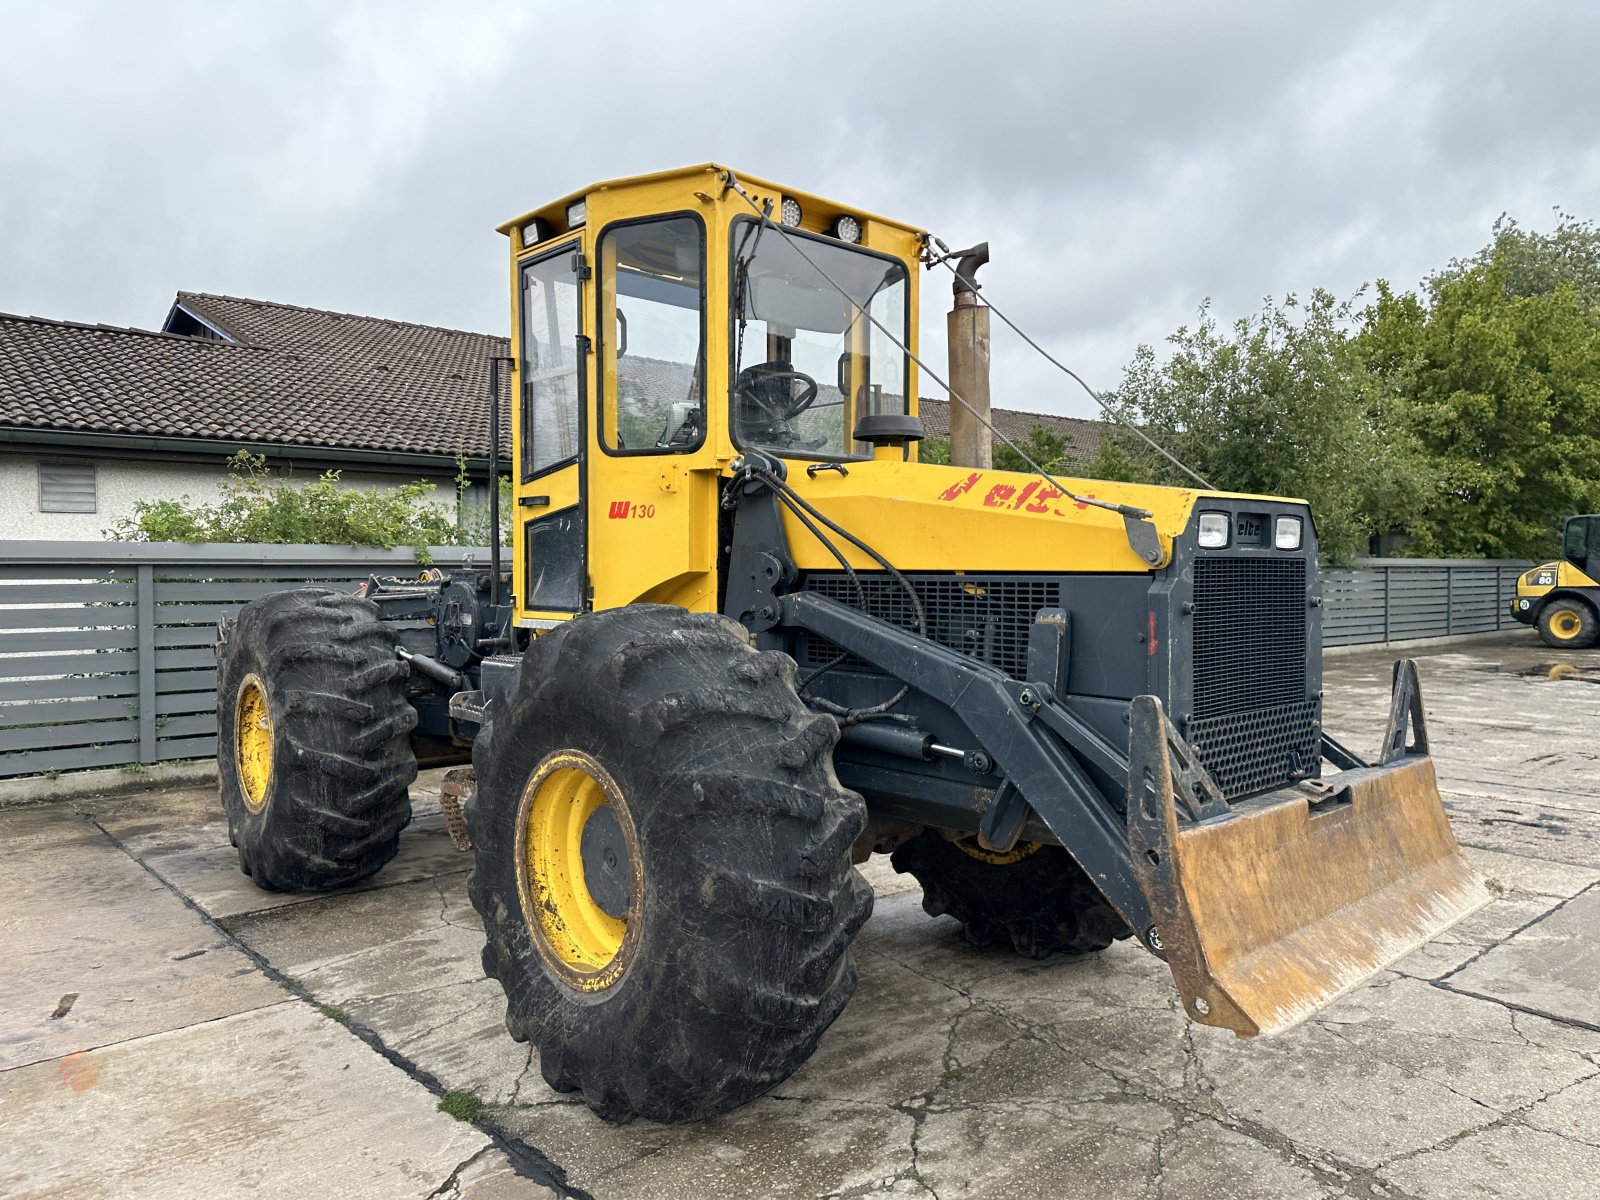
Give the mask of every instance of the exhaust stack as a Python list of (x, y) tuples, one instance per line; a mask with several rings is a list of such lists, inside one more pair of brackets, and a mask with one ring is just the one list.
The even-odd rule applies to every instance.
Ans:
[[(952, 389), (986, 421), (990, 420), (990, 310), (978, 300), (975, 272), (989, 260), (989, 249), (986, 242), (956, 254), (957, 261), (953, 306), (947, 317), (948, 368)], [(980, 469), (992, 468), (992, 436), (988, 427), (964, 406), (952, 400), (949, 409), (949, 428), (952, 465)]]

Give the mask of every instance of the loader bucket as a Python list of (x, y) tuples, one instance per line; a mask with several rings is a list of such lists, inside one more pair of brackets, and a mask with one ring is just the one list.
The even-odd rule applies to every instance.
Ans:
[(1156, 934), (1146, 940), (1165, 955), (1187, 1014), (1199, 1023), (1231, 1029), (1242, 1038), (1288, 1029), (1488, 902), (1486, 886), (1461, 853), (1445, 814), (1427, 753), (1400, 753), (1389, 765), (1351, 769), (1300, 788), (1237, 804), (1227, 816), (1178, 825), (1172, 761), (1185, 750), (1153, 696), (1134, 701), (1128, 820), (1133, 862), (1155, 919)]

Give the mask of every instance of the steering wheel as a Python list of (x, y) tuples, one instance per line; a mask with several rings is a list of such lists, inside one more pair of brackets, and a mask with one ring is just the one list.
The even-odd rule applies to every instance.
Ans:
[[(794, 369), (792, 364), (781, 361), (770, 361), (745, 368), (739, 373), (736, 390), (741, 400), (758, 411), (771, 424), (791, 421), (809, 408), (816, 400), (819, 388), (815, 379)], [(801, 385), (797, 395), (793, 385), (797, 382)]]

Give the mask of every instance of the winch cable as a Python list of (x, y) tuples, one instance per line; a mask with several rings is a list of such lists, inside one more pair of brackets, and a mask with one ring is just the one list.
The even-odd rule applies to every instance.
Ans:
[(805, 252), (798, 238), (792, 236), (787, 228), (773, 221), (770, 216), (743, 188), (731, 171), (725, 171), (725, 186), (742, 197), (764, 224), (776, 230), (811, 268), (839, 293), (851, 307), (887, 338), (940, 387), (993, 435), (1010, 448), (1047, 484), (1062, 496), (1077, 504), (1115, 512), (1126, 520), (1145, 521), (1153, 516), (1149, 510), (1074, 493), (1044, 469), (1026, 452), (960, 395), (947, 381), (910, 350), (903, 340), (861, 305)]
[[(1024, 331), (985, 296), (984, 304), (1007, 326), (1049, 362), (1076, 382), (1096, 403), (1107, 416), (1133, 433), (1180, 470), (1203, 487), (1214, 490), (1215, 486), (1184, 463), (1113, 407), (1075, 371), (1059, 360)], [(964, 283), (976, 294), (980, 287), (975, 280), (962, 275), (951, 261), (952, 253), (943, 241), (935, 237), (931, 239), (942, 253), (930, 260), (930, 265), (936, 262), (947, 267), (958, 280)]]

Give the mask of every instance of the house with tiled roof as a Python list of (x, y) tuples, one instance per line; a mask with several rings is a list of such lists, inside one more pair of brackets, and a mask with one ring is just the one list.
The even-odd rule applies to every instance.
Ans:
[[(504, 337), (207, 293), (179, 292), (159, 330), (140, 330), (0, 314), (0, 520), (13, 537), (96, 540), (143, 499), (217, 500), (229, 458), (243, 448), (265, 455), (271, 465), (311, 479), (332, 468), (352, 486), (373, 486), (423, 480), (435, 482), (442, 503), (454, 504), (459, 457), (474, 480), (488, 480), (488, 363), (510, 351)], [(992, 420), (1005, 435), (1019, 441), (1037, 424), (1070, 438), (1069, 463), (1087, 464), (1099, 446), (1100, 422), (996, 408)], [(924, 398), (920, 408), (929, 437), (948, 436), (948, 402)], [(675, 365), (630, 357), (628, 373), (683, 370)], [(501, 457), (509, 461), (511, 421), (502, 420)], [(472, 502), (485, 486), (478, 482), (468, 493)]]
[(139, 330), (0, 314), (0, 517), (16, 537), (97, 538), (142, 499), (217, 499), (227, 459), (242, 448), (266, 455), (272, 465), (311, 478), (331, 468), (355, 486), (429, 480), (451, 504), (460, 455), (468, 460), (470, 474), (487, 479), (489, 358), (508, 353), (507, 339), (404, 322), (203, 293), (179, 292), (160, 330)]

